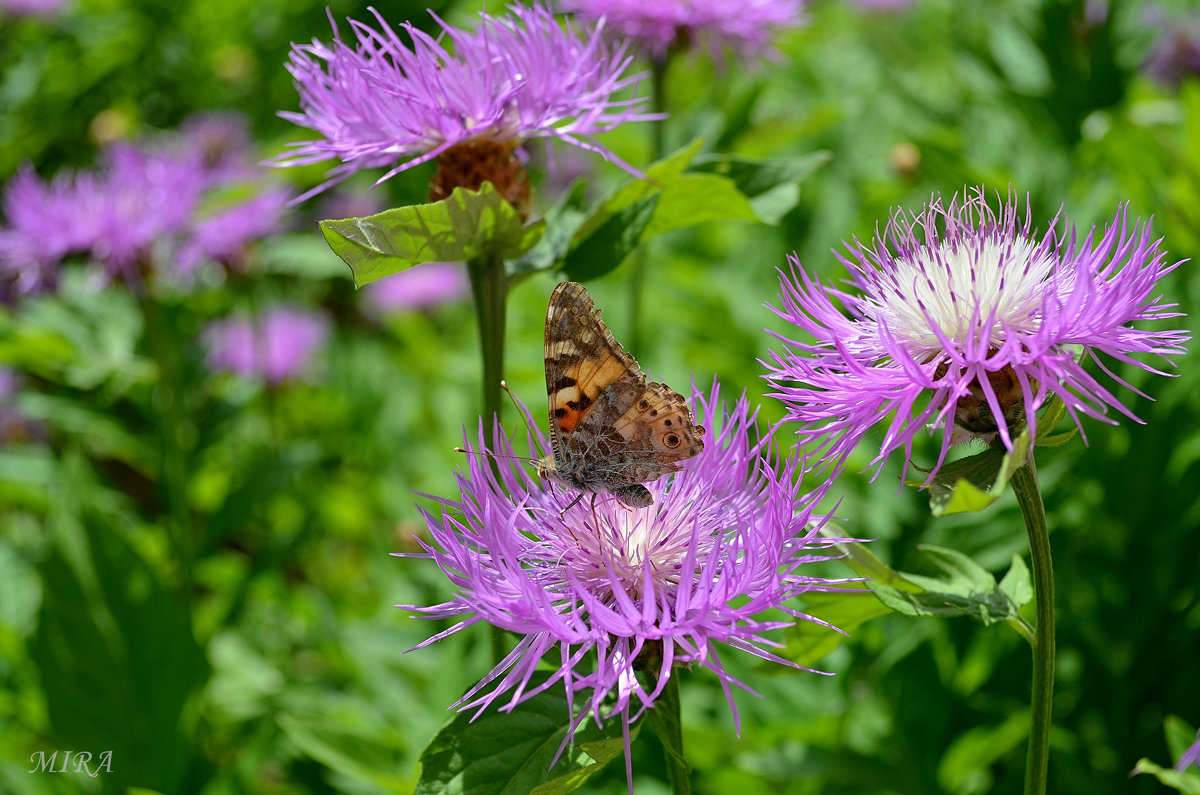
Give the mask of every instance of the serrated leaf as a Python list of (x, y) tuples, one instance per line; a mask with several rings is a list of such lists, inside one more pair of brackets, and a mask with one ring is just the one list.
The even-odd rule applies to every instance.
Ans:
[[(804, 595), (805, 612), (849, 633), (870, 619), (889, 613), (890, 609), (875, 598), (869, 589), (861, 585), (854, 585), (826, 592), (812, 592)], [(779, 655), (802, 666), (811, 666), (834, 650), (846, 640), (846, 635), (814, 622), (799, 620), (796, 624), (784, 630), (785, 647)], [(773, 664), (768, 670), (785, 673), (791, 670)]]
[(980, 453), (942, 465), (929, 486), (931, 512), (936, 516), (982, 511), (999, 499), (1013, 473), (1030, 459), (1030, 441), (1027, 429), (1013, 440), (1013, 449), (1010, 453), (997, 443)]
[(659, 204), (662, 194), (652, 194), (610, 217), (585, 238), (577, 243), (566, 256), (561, 269), (568, 278), (575, 281), (586, 281), (597, 278), (618, 267), (638, 245)]
[(425, 262), (470, 260), (486, 255), (509, 259), (518, 257), (531, 249), (544, 233), (544, 222), (540, 220), (527, 227), (514, 207), (502, 197), (490, 183), (485, 183), (478, 192), (456, 188), (450, 197), (438, 202), (397, 208), (363, 218), (333, 219), (320, 222), (323, 235), (334, 252), (351, 267), (357, 287)]
[[(415, 795), (512, 795), (536, 792), (540, 795), (559, 795), (573, 790), (625, 749), (619, 720), (609, 720), (602, 728), (590, 723), (576, 734), (576, 744), (565, 751), (552, 769), (549, 764), (559, 750), (571, 718), (566, 699), (560, 688), (553, 688), (517, 705), (513, 711), (501, 713), (490, 708), (472, 721), (473, 712), (457, 714), (434, 738), (421, 756), (422, 768)], [(549, 674), (542, 672), (535, 676), (529, 687), (540, 685)]]
[(747, 197), (759, 220), (775, 226), (796, 204), (800, 196), (799, 184), (833, 157), (828, 151), (820, 151), (800, 157), (771, 159), (732, 155), (708, 155), (698, 158), (690, 171), (720, 175), (731, 179), (738, 191)]

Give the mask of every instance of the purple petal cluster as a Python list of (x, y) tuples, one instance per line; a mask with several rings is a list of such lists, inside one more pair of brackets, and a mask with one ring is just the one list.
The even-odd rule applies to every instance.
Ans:
[(1149, 7), (1145, 15), (1148, 26), (1155, 30), (1157, 38), (1144, 63), (1144, 70), (1163, 86), (1177, 87), (1186, 79), (1200, 77), (1200, 13), (1193, 12), (1177, 18), (1169, 16), (1159, 8)]
[[(608, 495), (577, 500), (577, 493), (536, 481), (529, 469), (494, 463), (487, 455), (512, 456), (512, 444), (498, 425), (488, 446), (482, 427), (467, 459), (467, 471), (457, 476), (461, 497), (441, 500), (441, 511), (425, 513), (432, 540), (425, 550), (458, 589), (452, 600), (431, 607), (403, 606), (431, 619), (454, 619), (458, 623), (420, 645), (426, 645), (481, 621), (519, 634), (517, 648), (457, 703), (457, 708), (482, 710), (497, 702), (504, 711), (552, 686), (561, 686), (578, 710), (575, 727), (591, 716), (598, 722), (618, 715), (626, 727), (652, 704), (677, 665), (705, 666), (721, 680), (736, 718), (730, 685), (748, 689), (722, 666), (718, 642), (767, 660), (796, 667), (773, 653), (769, 632), (795, 623), (780, 619), (779, 612), (801, 620), (816, 620), (784, 604), (799, 593), (830, 588), (834, 582), (803, 574), (804, 563), (828, 558), (812, 510), (822, 493), (801, 494), (796, 460), (779, 461), (769, 433), (760, 435), (745, 397), (725, 411), (716, 383), (708, 394), (695, 393), (692, 410), (711, 431), (702, 454), (683, 463), (683, 470), (648, 485), (655, 503), (643, 509), (628, 509)], [(558, 660), (558, 671), (540, 687), (528, 687), (536, 665), (548, 653)], [(657, 686), (646, 689), (634, 673), (648, 664)], [(535, 458), (545, 439), (530, 439), (528, 452)]]
[(374, 313), (383, 314), (427, 308), (464, 299), (470, 293), (470, 284), (463, 264), (455, 262), (429, 262), (386, 277), (368, 286), (364, 291), (364, 300)]
[(151, 269), (163, 269), (176, 276), (184, 274), (205, 258), (233, 264), (251, 241), (277, 231), (288, 197), (278, 190), (253, 190), (249, 198), (211, 210), (211, 197), (231, 192), (230, 187), (255, 177), (248, 153), (244, 127), (228, 116), (195, 120), (175, 135), (154, 144), (118, 144), (105, 149), (96, 168), (61, 174), (43, 183), (31, 169), (23, 169), (6, 186), (2, 203), (7, 224), (0, 228), (0, 273), (13, 282), (18, 293), (52, 287), (58, 263), (70, 255), (82, 255), (103, 266), (107, 275), (136, 283)]
[(613, 33), (635, 42), (639, 49), (652, 57), (663, 58), (672, 47), (704, 47), (714, 59), (721, 60), (723, 51), (728, 50), (747, 58), (771, 53), (771, 40), (781, 29), (798, 26), (804, 22), (804, 0), (565, 0), (564, 7), (586, 20), (603, 20)]
[(279, 115), (319, 134), (318, 138), (293, 144), (294, 150), (275, 159), (275, 165), (294, 166), (338, 159), (329, 180), (307, 195), (315, 194), (362, 168), (390, 167), (380, 181), (439, 156), (456, 145), (486, 141), (508, 142), (514, 147), (531, 138), (554, 138), (617, 159), (590, 137), (626, 122), (657, 118), (641, 111), (646, 100), (626, 96), (640, 76), (625, 74), (630, 61), (622, 46), (609, 46), (596, 31), (564, 29), (546, 8), (513, 6), (508, 17), (494, 17), (482, 12), (480, 27), (474, 31), (459, 30), (433, 15), (443, 32), (437, 39), (405, 22), (402, 36), (374, 12), (377, 28), (351, 19), (354, 43), (343, 41), (335, 25), (333, 42), (294, 45), (288, 68), (300, 93), (301, 113), (284, 112)]
[(815, 446), (821, 459), (841, 465), (870, 427), (887, 424), (874, 464), (900, 448), (910, 464), (913, 440), (922, 429), (945, 429), (936, 472), (952, 443), (998, 435), (1011, 451), (1013, 428), (1025, 423), (1036, 436), (1036, 412), (1053, 396), (1059, 397), (1082, 433), (1081, 414), (1115, 424), (1106, 414), (1109, 408), (1138, 419), (1082, 365), (1085, 357), (1123, 386), (1099, 355), (1159, 373), (1130, 355), (1183, 355), (1186, 332), (1134, 328), (1133, 323), (1181, 316), (1157, 291), (1159, 280), (1174, 269), (1147, 222), (1130, 219), (1125, 205), (1101, 233), (1093, 228), (1081, 240), (1064, 216), (1061, 237), (1057, 217), (1042, 237), (1033, 229), (1028, 208), (1022, 221), (1012, 196), (997, 212), (988, 206), (983, 188), (944, 203), (937, 196), (918, 214), (908, 217), (898, 212), (870, 246), (854, 240), (838, 258), (850, 273), (847, 288), (822, 284), (791, 256), (789, 272), (781, 273), (782, 306), (775, 312), (797, 328), (794, 338), (776, 334), (783, 347), (769, 356), (767, 376), (799, 426), (801, 441)]
[(234, 317), (214, 322), (205, 329), (203, 337), (209, 349), (208, 362), (211, 369), (230, 371), (249, 378), (260, 378), (271, 384), (300, 377), (312, 370), (316, 354), (329, 336), (330, 324), (325, 315), (293, 306), (280, 306), (269, 309), (255, 317)]

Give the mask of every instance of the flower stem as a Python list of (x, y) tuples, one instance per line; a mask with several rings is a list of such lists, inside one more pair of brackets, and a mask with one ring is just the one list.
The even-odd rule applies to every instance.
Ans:
[(671, 676), (654, 702), (654, 707), (647, 712), (648, 718), (658, 738), (663, 746), (671, 791), (675, 795), (689, 795), (691, 767), (684, 756), (681, 719), (681, 704), (677, 676)]
[(161, 468), (166, 497), (169, 531), (182, 577), (184, 604), (190, 605), (193, 591), (192, 568), (192, 539), (187, 502), (187, 463), (183, 442), (184, 428), (177, 358), (178, 342), (171, 333), (159, 303), (143, 289), (136, 289), (136, 293), (143, 316), (146, 333), (159, 375), (155, 402), (159, 411), (158, 424), (162, 459)]
[(1031, 708), (1031, 722), (1025, 782), (1025, 795), (1042, 795), (1046, 792), (1055, 658), (1054, 613), (1054, 588), (1050, 545), (1044, 507), (1032, 461), (1017, 469), (1010, 481), (1025, 520), (1031, 551), (1032, 570), (1035, 592), (1036, 621), (1033, 645), (1033, 674)]
[[(644, 288), (648, 256), (643, 244), (634, 251), (632, 259), (632, 270), (629, 285), (629, 349), (635, 353), (642, 353), (642, 295)], [(666, 101), (666, 77), (670, 55), (665, 54), (651, 58), (652, 113), (665, 113)], [(652, 133), (651, 161), (656, 162), (665, 156), (666, 152), (665, 134), (665, 119), (657, 119), (650, 122)]]
[[(503, 369), (507, 280), (502, 258), (486, 254), (466, 262), (472, 290), (480, 337), (480, 348), (482, 360), (482, 417), (486, 429), (499, 420), (501, 401), (501, 384)], [(491, 643), (493, 660), (498, 664), (504, 657), (506, 644), (503, 630), (491, 625)]]

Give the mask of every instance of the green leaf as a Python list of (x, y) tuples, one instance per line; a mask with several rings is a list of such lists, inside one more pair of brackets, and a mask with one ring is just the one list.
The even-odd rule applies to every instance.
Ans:
[(1046, 404), (1038, 420), (1037, 433), (1034, 446), (1043, 447), (1058, 447), (1064, 445), (1076, 436), (1079, 430), (1077, 425), (1062, 433), (1056, 434), (1052, 433), (1066, 415), (1066, 408), (1061, 398), (1056, 395)]
[(638, 245), (659, 204), (662, 194), (652, 194), (617, 213), (609, 218), (584, 239), (578, 242), (567, 255), (562, 266), (563, 274), (574, 281), (586, 281), (597, 278), (618, 267)]
[(515, 258), (530, 250), (544, 233), (544, 220), (526, 226), (517, 211), (487, 182), (477, 192), (458, 188), (446, 199), (434, 203), (396, 208), (368, 217), (321, 221), (320, 226), (328, 244), (351, 268), (356, 285), (361, 286), (424, 262), (469, 260), (484, 256)]
[[(348, 725), (329, 716), (320, 719), (302, 720), (290, 714), (281, 714), (278, 720), (280, 726), (291, 740), (306, 754), (332, 770), (353, 779), (364, 780), (383, 792), (406, 793), (411, 790), (411, 780), (401, 774), (399, 763), (402, 756), (403, 740), (396, 732), (381, 732), (377, 727)], [(387, 744), (380, 740), (391, 740)]]
[[(826, 592), (813, 592), (804, 595), (805, 612), (849, 633), (870, 619), (892, 612), (863, 585), (853, 585)], [(811, 666), (842, 644), (847, 636), (825, 626), (809, 621), (800, 620), (784, 630), (785, 648), (779, 655), (805, 667)], [(771, 671), (790, 672), (786, 668), (771, 666)]]
[(208, 677), (208, 664), (194, 637), (188, 609), (160, 584), (148, 565), (95, 510), (84, 509), (84, 525), (70, 550), (60, 540), (40, 570), (44, 584), (43, 601), (32, 656), (46, 683), (46, 710), (56, 741), (64, 747), (112, 753), (112, 773), (105, 773), (105, 787), (141, 786), (164, 792), (179, 792), (197, 785), (204, 764), (197, 748), (188, 741), (194, 728), (194, 713), (189, 708)]
[(781, 158), (771, 159), (732, 155), (706, 155), (697, 159), (692, 171), (719, 175), (731, 179), (738, 191), (748, 198), (758, 220), (771, 225), (778, 224), (782, 217), (799, 202), (799, 184), (833, 157), (825, 150), (794, 158)]
[(576, 233), (588, 216), (583, 209), (586, 187), (584, 181), (576, 181), (564, 197), (547, 212), (545, 218), (545, 233), (533, 248), (509, 264), (509, 274), (516, 277), (553, 268), (566, 257)]
[[(925, 589), (919, 593), (904, 592), (892, 587), (877, 585), (874, 590), (878, 598), (892, 609), (905, 615), (949, 617), (968, 614), (986, 625), (1001, 621), (1023, 622), (1019, 612), (1019, 605), (1009, 593), (997, 583), (991, 574), (968, 557), (954, 550), (931, 546), (919, 547), (947, 577), (934, 578), (911, 574), (903, 574), (906, 580)], [(1028, 587), (1028, 597), (1032, 597), (1032, 587), (1021, 583), (1022, 577), (1028, 580), (1028, 571), (1011, 570), (1005, 578), (1010, 588), (1020, 596), (1025, 596), (1024, 589)]]
[[(560, 686), (552, 688), (520, 704), (511, 712), (500, 713), (492, 707), (473, 719), (475, 712), (458, 713), (434, 738), (421, 756), (422, 771), (414, 795), (513, 795), (527, 793), (554, 795), (570, 792), (623, 751), (624, 746), (619, 719), (611, 719), (600, 729), (590, 722), (576, 734), (576, 744), (565, 750), (553, 769), (549, 764), (560, 748), (571, 718), (567, 702)], [(541, 671), (530, 684), (530, 689), (545, 681), (549, 674)]]
[(992, 766), (1019, 746), (1029, 733), (1029, 715), (1027, 711), (1016, 711), (1000, 724), (993, 726), (980, 726), (969, 729), (955, 738), (943, 755), (938, 766), (937, 779), (944, 792), (982, 792), (989, 791), (993, 782)]
[(934, 516), (982, 511), (999, 499), (1013, 472), (1029, 460), (1031, 444), (1026, 430), (1013, 440), (1014, 448), (1011, 454), (999, 444), (994, 444), (982, 452), (944, 465), (940, 469), (929, 486), (931, 510)]
[(1146, 758), (1142, 758), (1136, 764), (1130, 775), (1147, 773), (1156, 777), (1159, 782), (1180, 792), (1190, 795), (1200, 795), (1200, 770), (1193, 766), (1183, 771), (1177, 771), (1170, 767), (1163, 767)]
[(1018, 555), (1014, 555), (1009, 570), (999, 584), (999, 589), (1004, 593), (1019, 607), (1028, 603), (1034, 598), (1034, 590), (1029, 569), (1022, 558)]

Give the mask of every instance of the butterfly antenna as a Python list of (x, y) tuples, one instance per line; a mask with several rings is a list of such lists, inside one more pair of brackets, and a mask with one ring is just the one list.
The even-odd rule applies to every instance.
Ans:
[(456, 446), (452, 449), (455, 452), (486, 457), (494, 459), (509, 459), (518, 460), (536, 463), (537, 459), (527, 456), (523, 456), (512, 454), (506, 454), (496, 453), (489, 451), (483, 451), (469, 450), (465, 448)]
[(500, 386), (509, 397), (522, 420), (526, 428), (528, 438), (533, 439), (537, 439), (532, 430), (530, 425), (528, 413), (517, 400), (505, 380), (500, 380)]

